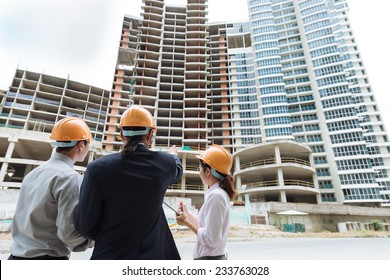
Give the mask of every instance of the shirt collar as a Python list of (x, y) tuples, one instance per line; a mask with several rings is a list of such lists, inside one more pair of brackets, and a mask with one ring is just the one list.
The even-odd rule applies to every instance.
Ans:
[(213, 191), (219, 187), (220, 187), (220, 183), (218, 182), (217, 182), (211, 186), (206, 192), (206, 194), (207, 194)]
[(57, 153), (57, 152), (53, 154), (50, 159), (53, 160), (59, 160), (64, 162), (68, 165), (73, 168), (74, 164), (72, 159), (69, 157), (60, 153)]

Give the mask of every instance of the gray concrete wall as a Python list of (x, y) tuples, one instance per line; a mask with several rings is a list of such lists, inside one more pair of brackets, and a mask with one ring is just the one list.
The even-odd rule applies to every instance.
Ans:
[(19, 190), (7, 189), (1, 189), (0, 192), (0, 220), (8, 220), (12, 219), (13, 216), (15, 211), (16, 205), (19, 195)]
[[(377, 216), (347, 215), (321, 214), (311, 214), (307, 216), (300, 216), (294, 217), (294, 223), (300, 223), (305, 224), (306, 231), (310, 232), (314, 232), (329, 231), (336, 232), (338, 231), (337, 224), (340, 223), (352, 222), (363, 223), (367, 223), (371, 224), (373, 220), (378, 220), (382, 223), (390, 223), (390, 217)], [(269, 217), (270, 225), (278, 225), (284, 223), (292, 223), (292, 218), (282, 217), (273, 213), (269, 213)]]
[(380, 208), (364, 207), (344, 205), (314, 204), (301, 204), (272, 202), (264, 202), (262, 203), (251, 203), (251, 214), (267, 215), (269, 225), (277, 225), (281, 223), (292, 223), (292, 217), (287, 218), (287, 217), (275, 214), (282, 211), (293, 210), (308, 213), (306, 216), (294, 216), (294, 223), (304, 223), (307, 231), (315, 232), (328, 230), (331, 231), (337, 231), (337, 223), (352, 222), (370, 223), (374, 220), (378, 220), (382, 223), (390, 223), (390, 209), (386, 208)]
[(16, 204), (19, 196), (19, 190), (13, 189), (0, 189), (0, 204), (6, 203), (7, 204), (12, 203)]
[(19, 190), (11, 189), (0, 189), (0, 232), (10, 232), (10, 228), (11, 224), (10, 219), (11, 221), (15, 212), (17, 202), (19, 195)]

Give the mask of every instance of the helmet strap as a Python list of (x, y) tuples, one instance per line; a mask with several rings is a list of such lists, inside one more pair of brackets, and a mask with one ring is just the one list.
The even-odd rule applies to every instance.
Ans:
[(72, 147), (76, 145), (79, 141), (80, 141), (82, 140), (75, 140), (77, 141), (63, 142), (51, 142), (50, 144), (54, 147)]
[(210, 167), (211, 173), (214, 177), (221, 181), (223, 180), (225, 176), (219, 174), (214, 168)]
[(144, 135), (148, 134), (151, 129), (152, 128), (147, 128), (144, 130), (126, 130), (122, 129), (122, 132), (123, 136), (129, 137), (136, 136)]

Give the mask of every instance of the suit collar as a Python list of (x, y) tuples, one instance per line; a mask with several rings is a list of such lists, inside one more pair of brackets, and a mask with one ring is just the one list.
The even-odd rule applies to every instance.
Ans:
[(136, 149), (138, 151), (148, 151), (149, 150), (147, 146), (146, 148), (146, 145), (142, 143), (139, 143)]

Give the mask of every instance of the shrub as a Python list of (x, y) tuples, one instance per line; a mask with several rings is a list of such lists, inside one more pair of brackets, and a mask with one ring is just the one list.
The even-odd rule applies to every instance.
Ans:
[(375, 231), (377, 231), (381, 230), (381, 225), (379, 220), (374, 220), (371, 222), (373, 226)]

